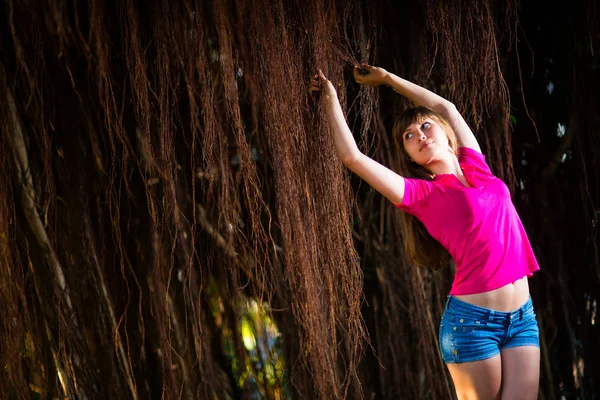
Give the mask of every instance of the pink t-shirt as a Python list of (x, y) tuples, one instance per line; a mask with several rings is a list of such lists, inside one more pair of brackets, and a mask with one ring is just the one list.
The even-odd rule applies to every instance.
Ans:
[(437, 175), (433, 181), (405, 178), (406, 183), (403, 201), (397, 207), (417, 217), (424, 225), (430, 234), (446, 248), (456, 264), (456, 272), (450, 295), (464, 295), (484, 292), (496, 289), (513, 282), (525, 276), (531, 276), (539, 267), (524, 229), (512, 202), (508, 188), (500, 179), (494, 176), (485, 161), (485, 156), (470, 148), (460, 148), (458, 160), (465, 177), (471, 187), (467, 187), (453, 174)]

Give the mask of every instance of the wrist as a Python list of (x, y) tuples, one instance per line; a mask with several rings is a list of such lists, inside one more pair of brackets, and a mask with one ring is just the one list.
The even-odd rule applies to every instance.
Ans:
[(333, 91), (331, 92), (326, 94), (324, 93), (322, 98), (323, 102), (327, 104), (328, 105), (334, 105), (339, 102), (337, 94), (335, 91)]
[(390, 85), (393, 83), (393, 74), (385, 70), (383, 79), (383, 84)]

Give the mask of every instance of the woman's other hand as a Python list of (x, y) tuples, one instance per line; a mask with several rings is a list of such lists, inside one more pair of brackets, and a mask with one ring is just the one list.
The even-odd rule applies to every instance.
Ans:
[(378, 86), (386, 83), (386, 79), (388, 75), (388, 73), (385, 69), (378, 67), (371, 66), (366, 64), (362, 64), (354, 67), (354, 77), (356, 82), (362, 85), (374, 86)]
[(317, 98), (320, 94), (321, 101), (326, 101), (337, 97), (337, 93), (332, 83), (325, 76), (320, 69), (317, 75), (316, 73), (311, 80), (309, 88), (309, 92), (313, 98)]

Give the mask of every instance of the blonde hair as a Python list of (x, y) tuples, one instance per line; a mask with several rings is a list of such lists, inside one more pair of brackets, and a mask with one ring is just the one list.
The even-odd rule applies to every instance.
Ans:
[[(458, 145), (456, 135), (447, 120), (437, 112), (425, 107), (415, 107), (406, 110), (396, 120), (393, 129), (393, 137), (398, 150), (400, 174), (405, 177), (433, 180), (433, 174), (424, 167), (412, 161), (405, 149), (403, 141), (403, 134), (411, 124), (430, 118), (440, 125), (447, 135), (449, 148), (458, 155)], [(402, 212), (405, 254), (409, 262), (414, 265), (427, 267), (437, 270), (448, 265), (451, 259), (450, 255), (444, 247), (428, 233), (425, 227), (417, 218), (410, 214)]]

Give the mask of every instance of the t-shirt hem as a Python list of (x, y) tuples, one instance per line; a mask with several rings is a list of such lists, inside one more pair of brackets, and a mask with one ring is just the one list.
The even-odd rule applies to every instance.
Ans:
[(539, 270), (539, 266), (535, 270), (527, 272), (513, 279), (512, 278), (506, 282), (502, 282), (495, 285), (488, 286), (484, 286), (475, 288), (472, 286), (465, 288), (458, 288), (458, 290), (454, 288), (450, 289), (449, 295), (467, 295), (478, 294), (488, 292), (502, 287), (521, 279), (526, 276), (530, 279), (533, 275), (533, 273)]

